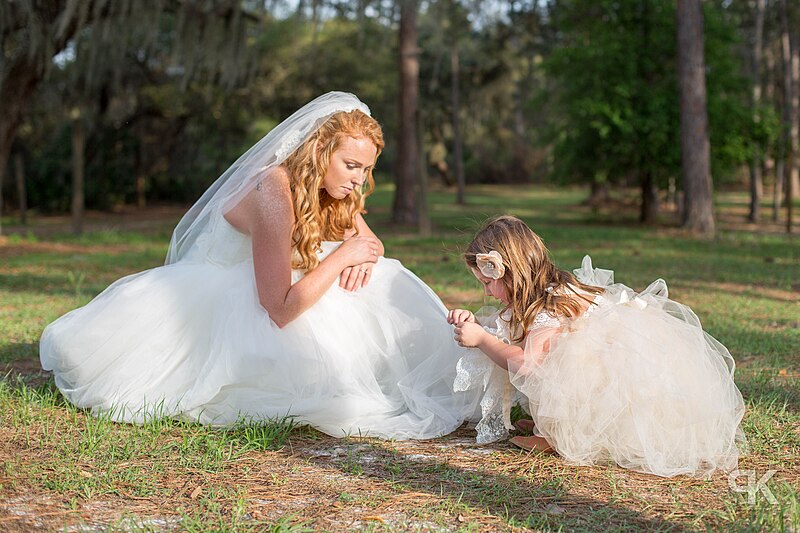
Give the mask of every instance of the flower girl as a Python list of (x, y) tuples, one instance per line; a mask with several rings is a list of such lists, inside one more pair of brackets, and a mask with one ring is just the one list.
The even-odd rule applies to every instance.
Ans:
[(702, 330), (698, 317), (686, 306), (669, 299), (665, 282), (659, 279), (639, 294), (623, 284), (614, 284), (611, 270), (593, 269), (588, 255), (573, 275), (555, 267), (542, 240), (521, 221), (508, 215), (490, 220), (475, 237), (465, 253), (465, 261), (487, 292), (505, 305), (484, 327), (469, 310), (454, 309), (447, 315), (459, 344), (481, 350), (459, 360), (455, 387), (460, 390), (483, 386), (487, 392), (482, 403), (484, 419), (478, 424), (479, 440), (487, 442), (504, 436), (509, 425), (508, 407), (513, 395), (501, 383), (507, 377), (531, 415), (534, 435), (530, 437), (516, 437), (511, 441), (524, 449), (554, 450), (572, 464), (587, 465), (612, 462), (629, 469), (669, 477), (677, 475), (708, 476), (716, 469), (735, 470), (745, 439), (739, 426), (744, 412), (743, 399), (733, 380), (734, 361), (725, 347)]

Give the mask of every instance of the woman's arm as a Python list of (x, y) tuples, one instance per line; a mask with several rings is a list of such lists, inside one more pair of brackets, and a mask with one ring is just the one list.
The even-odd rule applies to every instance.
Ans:
[(313, 270), (292, 286), (292, 233), (294, 218), (288, 174), (282, 169), (276, 169), (260, 186), (251, 192), (226, 216), (233, 225), (249, 234), (252, 239), (254, 272), (260, 303), (269, 314), (271, 319), (281, 328), (296, 318), (319, 300), (346, 267), (375, 260), (371, 250), (378, 249), (379, 243), (371, 237), (355, 237), (327, 257)]
[[(367, 285), (372, 275), (372, 263), (367, 263), (346, 268), (342, 271), (339, 282), (339, 286), (349, 291), (354, 291)], [(384, 246), (364, 220), (361, 214), (358, 214), (355, 221), (355, 226), (358, 231), (358, 235), (361, 236), (374, 238), (379, 244), (378, 251), (378, 256), (383, 256), (385, 252)], [(353, 235), (356, 235), (354, 230)]]
[(360, 236), (366, 236), (371, 237), (377, 240), (380, 244), (378, 255), (383, 256), (385, 252), (385, 249), (382, 242), (380, 240), (368, 225), (361, 214), (358, 214), (356, 217), (355, 224), (357, 229)]

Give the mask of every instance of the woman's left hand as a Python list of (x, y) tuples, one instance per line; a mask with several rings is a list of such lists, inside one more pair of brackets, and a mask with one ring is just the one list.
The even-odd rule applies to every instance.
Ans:
[(375, 263), (361, 263), (363, 264), (345, 268), (341, 273), (339, 286), (345, 290), (353, 292), (367, 285), (371, 277), (373, 267)]
[(465, 322), (458, 322), (454, 327), (454, 338), (459, 345), (463, 347), (477, 347), (486, 335), (488, 334), (484, 328), (479, 324), (475, 322)]

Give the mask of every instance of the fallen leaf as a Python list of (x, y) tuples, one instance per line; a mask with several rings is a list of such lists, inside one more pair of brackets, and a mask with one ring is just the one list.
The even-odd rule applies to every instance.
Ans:
[(190, 495), (190, 499), (195, 500), (201, 494), (202, 490), (202, 486), (197, 486), (191, 493)]

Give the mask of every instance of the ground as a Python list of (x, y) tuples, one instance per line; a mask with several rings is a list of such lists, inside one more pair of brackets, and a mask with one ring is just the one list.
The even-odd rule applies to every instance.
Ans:
[(500, 211), (521, 215), (545, 238), (559, 264), (576, 268), (583, 253), (591, 253), (596, 266), (616, 269), (618, 280), (640, 289), (657, 276), (667, 279), (673, 297), (693, 307), (709, 332), (728, 346), (737, 361), (736, 379), (748, 406), (743, 426), (750, 445), (735, 474), (717, 473), (708, 481), (684, 477), (664, 479), (611, 466), (583, 467), (568, 465), (557, 455), (525, 453), (504, 442), (479, 446), (470, 427), (430, 441), (385, 441), (361, 437), (333, 438), (306, 427), (296, 427), (289, 420), (219, 429), (163, 419), (143, 426), (116, 424), (67, 405), (38, 364), (38, 338), (45, 324), (90, 299), (118, 277), (161, 264), (171, 229), (183, 208), (124, 210), (111, 214), (91, 214), (85, 237), (68, 236), (68, 218), (38, 217), (26, 228), (3, 221), (10, 234), (0, 243), (0, 364), (9, 372), (0, 382), (0, 531), (61, 530), (225, 531), (382, 530), (458, 531), (509, 530), (800, 530), (800, 254), (796, 240), (782, 234), (781, 224), (752, 226), (742, 222), (746, 197), (737, 193), (718, 195), (721, 231), (714, 240), (695, 239), (672, 225), (668, 211), (659, 227), (636, 226), (636, 207), (624, 196), (599, 209), (581, 205), (583, 191), (542, 188), (475, 187), (468, 191), (468, 206), (454, 206), (451, 191), (433, 191), (434, 235), (424, 238), (387, 224), (390, 191), (382, 187), (370, 201), (367, 219), (384, 239), (389, 255), (397, 257), (429, 283), (448, 305), (474, 308), (484, 304), (480, 291), (457, 257), (480, 220)]

